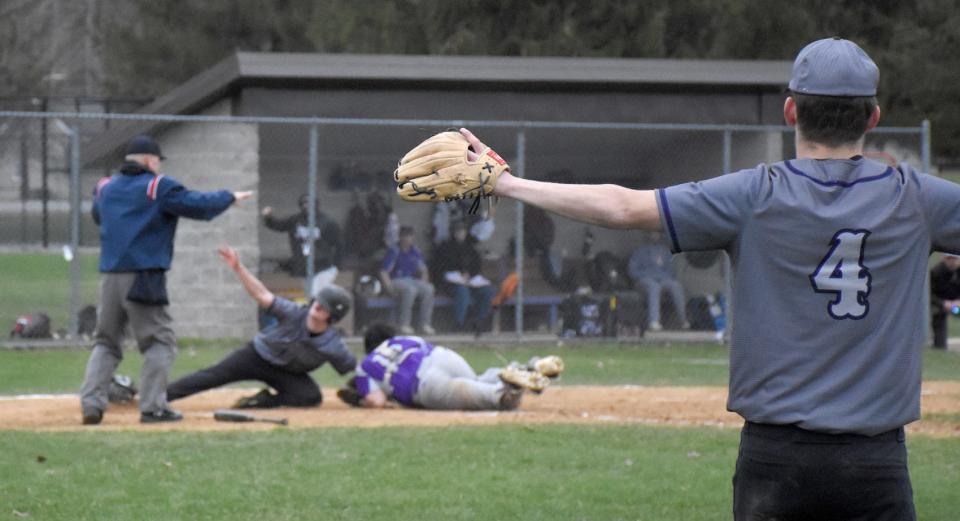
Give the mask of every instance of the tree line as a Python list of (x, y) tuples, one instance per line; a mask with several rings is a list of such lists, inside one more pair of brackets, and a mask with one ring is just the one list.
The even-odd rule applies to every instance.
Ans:
[(10, 0), (0, 5), (0, 96), (56, 94), (154, 98), (235, 51), (523, 56), (550, 56), (792, 60), (803, 44), (820, 37), (836, 35), (858, 41), (879, 64), (881, 71), (880, 99), (884, 125), (917, 125), (923, 118), (932, 121), (934, 154), (940, 162), (960, 160), (960, 32), (960, 0), (809, 0), (469, 0), (207, 0), (203, 2), (102, 0)]

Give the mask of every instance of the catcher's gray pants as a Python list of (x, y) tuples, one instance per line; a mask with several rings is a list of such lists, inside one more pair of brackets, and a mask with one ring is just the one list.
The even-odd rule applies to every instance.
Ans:
[[(471, 367), (457, 352), (441, 347), (437, 347), (423, 360), (417, 375), (420, 381), (414, 402), (427, 409), (466, 410), (496, 410), (502, 408), (500, 402), (504, 392), (508, 390), (506, 386), (499, 378), (500, 368), (490, 368), (478, 377)], [(519, 400), (515, 400), (510, 403), (510, 409), (519, 405)]]
[(176, 355), (176, 339), (170, 324), (172, 320), (165, 306), (150, 306), (128, 301), (126, 296), (134, 280), (135, 273), (102, 273), (101, 277), (100, 298), (94, 346), (86, 368), (85, 378), (81, 390), (81, 407), (84, 413), (95, 411), (105, 412), (108, 402), (107, 391), (114, 372), (123, 358), (122, 347), (126, 325), (130, 325), (139, 349), (144, 356), (144, 360), (140, 375), (139, 404), (141, 412), (152, 413), (167, 408), (166, 390), (168, 381), (168, 374)]
[(421, 279), (407, 278), (394, 278), (392, 282), (392, 295), (399, 300), (400, 326), (411, 327), (412, 311), (415, 298), (420, 297), (419, 320), (420, 327), (431, 326), (435, 292), (434, 285)]

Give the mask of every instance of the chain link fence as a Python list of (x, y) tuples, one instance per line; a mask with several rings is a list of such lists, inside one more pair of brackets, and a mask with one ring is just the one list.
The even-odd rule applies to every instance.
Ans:
[[(586, 226), (509, 200), (471, 214), (468, 203), (403, 204), (394, 195), (391, 173), (398, 158), (416, 143), (442, 128), (468, 126), (510, 162), (515, 175), (545, 181), (618, 184), (634, 188), (650, 188), (703, 179), (793, 156), (793, 130), (782, 126), (635, 124), (515, 121), (461, 121), (153, 115), (0, 111), (0, 252), (0, 293), (17, 296), (0, 304), (0, 324), (13, 324), (20, 315), (42, 310), (52, 318), (51, 330), (74, 335), (88, 332), (81, 310), (96, 303), (98, 231), (90, 216), (91, 194), (98, 180), (114, 171), (121, 157), (80, 157), (84, 147), (101, 147), (102, 129), (141, 121), (151, 124), (168, 159), (162, 169), (191, 189), (255, 189), (256, 203), (201, 226), (181, 220), (171, 286), (200, 287), (195, 295), (172, 288), (174, 318), (183, 336), (245, 337), (250, 329), (221, 321), (203, 322), (203, 315), (225, 294), (220, 286), (240, 286), (219, 268), (214, 250), (220, 242), (238, 245), (245, 262), (279, 295), (304, 300), (323, 284), (336, 283), (354, 292), (355, 304), (343, 328), (358, 334), (371, 322), (387, 320), (409, 332), (521, 336), (539, 333), (567, 337), (638, 337), (662, 331), (678, 331), (677, 339), (722, 339), (729, 324), (729, 261), (721, 251), (671, 256), (658, 234)], [(929, 130), (926, 124), (913, 128), (879, 128), (867, 135), (867, 155), (886, 162), (909, 162), (929, 172)], [(44, 165), (29, 154), (41, 138), (46, 145)], [(37, 168), (47, 184), (37, 187)]]

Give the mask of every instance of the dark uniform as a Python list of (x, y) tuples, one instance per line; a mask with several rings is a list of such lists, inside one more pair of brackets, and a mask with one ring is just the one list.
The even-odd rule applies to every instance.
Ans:
[(167, 390), (169, 400), (176, 400), (203, 391), (238, 381), (249, 380), (262, 381), (277, 391), (278, 394), (260, 393), (256, 407), (293, 406), (313, 406), (322, 403), (321, 390), (309, 373), (328, 362), (340, 375), (355, 370), (356, 359), (346, 346), (337, 330), (332, 326), (318, 334), (311, 333), (305, 326), (310, 307), (300, 305), (281, 297), (276, 297), (265, 313), (277, 318), (276, 322), (257, 334), (248, 344), (232, 353), (215, 365), (188, 375), (172, 383)]
[(930, 276), (931, 304), (931, 320), (934, 336), (933, 347), (945, 349), (947, 345), (947, 324), (948, 314), (943, 305), (945, 301), (960, 299), (960, 270), (952, 269), (942, 261), (931, 269)]
[[(276, 218), (271, 215), (264, 216), (264, 224), (267, 228), (275, 231), (287, 233), (292, 257), (280, 263), (280, 267), (292, 275), (302, 277), (306, 275), (307, 260), (311, 247), (315, 247), (314, 256), (314, 274), (340, 264), (342, 253), (340, 229), (336, 222), (326, 215), (320, 212), (316, 212), (316, 224), (314, 228), (309, 228), (309, 215), (305, 210), (285, 218)], [(301, 207), (305, 202), (301, 200)]]

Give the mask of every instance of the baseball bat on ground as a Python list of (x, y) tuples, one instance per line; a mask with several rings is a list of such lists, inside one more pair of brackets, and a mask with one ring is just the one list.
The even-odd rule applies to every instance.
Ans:
[(243, 412), (232, 410), (218, 410), (214, 412), (214, 418), (216, 421), (229, 422), (260, 422), (273, 423), (281, 425), (288, 425), (288, 420), (285, 418), (276, 418), (259, 416)]

